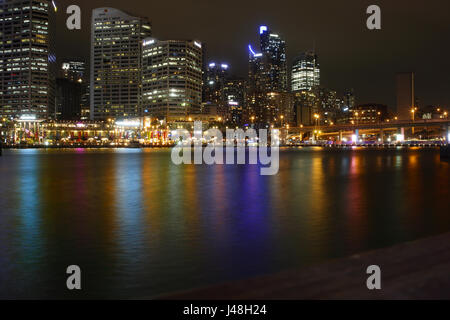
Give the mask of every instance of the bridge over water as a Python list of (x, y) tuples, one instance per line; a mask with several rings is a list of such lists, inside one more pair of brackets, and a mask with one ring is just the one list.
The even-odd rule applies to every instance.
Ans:
[(341, 141), (344, 135), (354, 135), (358, 136), (361, 134), (378, 134), (382, 140), (385, 133), (397, 133), (405, 135), (405, 131), (411, 129), (412, 133), (417, 128), (431, 129), (442, 132), (444, 137), (450, 140), (450, 119), (417, 120), (413, 121), (413, 120), (402, 121), (400, 120), (394, 121), (373, 123), (347, 124), (319, 125), (311, 126), (289, 127), (286, 132), (286, 137), (302, 136), (309, 133), (311, 134), (331, 136), (334, 135), (339, 137), (339, 141)]

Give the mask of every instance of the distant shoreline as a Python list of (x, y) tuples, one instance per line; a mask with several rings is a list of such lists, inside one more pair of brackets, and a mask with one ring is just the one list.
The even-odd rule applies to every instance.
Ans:
[[(377, 149), (386, 149), (407, 148), (437, 149), (441, 147), (445, 147), (445, 145), (438, 144), (434, 143), (430, 143), (426, 144), (407, 144), (403, 145), (389, 144), (381, 145), (377, 144), (355, 145), (313, 145), (309, 144), (295, 145), (280, 145), (280, 148), (308, 148), (319, 147), (327, 149), (350, 149), (354, 148)], [(32, 149), (50, 149), (55, 150), (62, 149), (170, 149), (174, 147), (171, 145), (165, 145), (143, 146), (85, 146), (81, 145), (63, 146), (13, 146), (3, 145), (2, 148), (11, 150)]]

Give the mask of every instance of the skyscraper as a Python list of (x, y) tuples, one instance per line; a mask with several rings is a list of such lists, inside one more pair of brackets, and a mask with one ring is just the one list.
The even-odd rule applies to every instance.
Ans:
[(91, 84), (90, 88), (91, 110), (91, 119), (126, 118), (138, 117), (142, 115), (140, 96), (141, 74), (140, 69), (141, 65), (142, 43), (144, 38), (151, 36), (151, 25), (146, 18), (132, 16), (117, 9), (111, 8), (98, 8), (93, 10), (91, 30)]
[(244, 114), (244, 121), (261, 124), (267, 123), (271, 119), (266, 119), (264, 110), (266, 103), (267, 93), (270, 92), (267, 57), (262, 53), (257, 53), (249, 44), (249, 68), (246, 95), (246, 100)]
[(260, 40), (261, 52), (267, 57), (268, 69), (268, 78), (270, 89), (270, 91), (277, 92), (284, 92), (288, 91), (287, 67), (286, 52), (286, 46), (285, 42), (280, 35), (274, 33), (266, 26), (261, 26), (259, 30), (260, 32)]
[(142, 58), (142, 73), (143, 79), (142, 86), (143, 104), (144, 114), (168, 121), (185, 120), (188, 115), (200, 113), (202, 98), (202, 44), (198, 41), (172, 40), (162, 41), (151, 38), (144, 39)]
[(291, 84), (291, 88), (292, 92), (296, 92), (304, 90), (311, 90), (316, 87), (320, 86), (320, 67), (318, 61), (317, 54), (310, 52), (300, 54), (294, 61), (292, 68)]
[(411, 111), (414, 106), (415, 108), (415, 80), (414, 73), (410, 72), (405, 73), (398, 73), (396, 77), (397, 104), (397, 114), (399, 120), (411, 120), (413, 114)]
[(266, 26), (259, 27), (260, 45), (260, 50), (255, 50), (249, 44), (249, 72), (246, 99), (245, 120), (260, 125), (258, 126), (266, 127), (274, 122), (278, 115), (279, 111), (274, 105), (272, 97), (277, 97), (276, 101), (289, 101), (285, 99), (280, 100), (278, 93), (288, 93), (287, 76), (286, 49), (285, 41), (279, 35), (274, 33)]
[(224, 63), (220, 64), (213, 62), (208, 64), (206, 71), (206, 82), (204, 83), (205, 91), (205, 97), (204, 102), (217, 106), (220, 115), (225, 118), (227, 115), (228, 108), (227, 102), (225, 98), (224, 91), (224, 86), (226, 81), (228, 77), (229, 65)]
[(57, 8), (54, 2), (45, 0), (5, 0), (0, 2), (0, 37), (1, 41), (0, 56), (0, 116), (12, 118), (16, 118), (25, 115), (43, 119), (55, 116), (55, 93), (56, 59), (54, 41), (55, 13)]

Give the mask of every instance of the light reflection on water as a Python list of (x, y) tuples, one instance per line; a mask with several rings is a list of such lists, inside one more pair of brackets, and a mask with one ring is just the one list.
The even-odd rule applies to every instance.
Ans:
[[(169, 150), (141, 150), (137, 149), (44, 151), (34, 150), (5, 151), (0, 161), (0, 298), (122, 298), (143, 297), (293, 268), (450, 230), (450, 170), (448, 162), (440, 162), (438, 150), (328, 150), (303, 148), (282, 150), (279, 175), (271, 177), (260, 176), (258, 166), (176, 166), (171, 163)], [(65, 291), (65, 268), (72, 264), (80, 265), (83, 271), (83, 292), (77, 293)]]

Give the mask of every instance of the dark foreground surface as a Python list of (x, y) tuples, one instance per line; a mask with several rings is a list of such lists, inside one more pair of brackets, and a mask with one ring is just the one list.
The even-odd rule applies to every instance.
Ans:
[[(450, 233), (434, 237), (398, 245), (390, 248), (378, 250), (337, 260), (317, 266), (275, 274), (237, 282), (161, 297), (161, 299), (188, 300), (213, 300), (217, 299), (230, 300), (238, 299), (253, 300), (261, 300), (274, 299), (278, 300), (333, 299), (450, 299)], [(382, 290), (368, 290), (366, 284), (367, 278), (366, 271), (367, 267), (374, 264), (381, 268)]]

